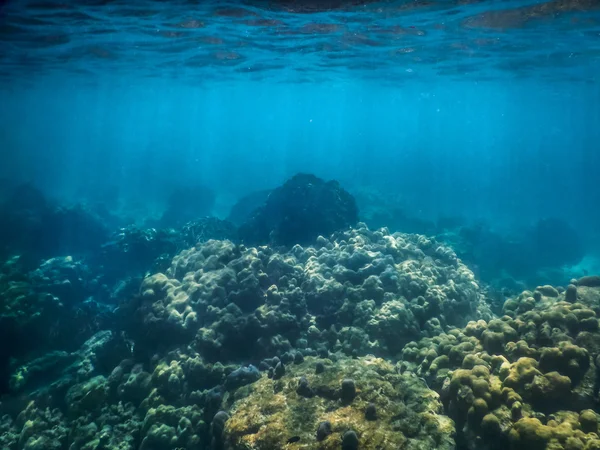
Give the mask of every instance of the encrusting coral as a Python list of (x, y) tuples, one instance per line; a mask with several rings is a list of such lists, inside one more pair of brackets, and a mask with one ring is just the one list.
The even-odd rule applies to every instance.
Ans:
[(362, 224), (353, 229), (317, 239), (316, 245), (279, 250), (268, 247), (247, 247), (227, 241), (210, 240), (178, 254), (167, 271), (144, 278), (138, 298), (118, 308), (122, 328), (94, 333), (81, 348), (48, 352), (11, 368), (10, 388), (14, 395), (0, 402), (0, 448), (9, 450), (66, 449), (72, 450), (239, 449), (439, 449), (585, 450), (600, 449), (597, 402), (600, 385), (600, 328), (597, 315), (600, 305), (600, 287), (593, 276), (573, 281), (566, 288), (541, 286), (506, 301), (502, 317), (493, 316), (472, 273), (450, 249), (425, 236), (373, 231)]

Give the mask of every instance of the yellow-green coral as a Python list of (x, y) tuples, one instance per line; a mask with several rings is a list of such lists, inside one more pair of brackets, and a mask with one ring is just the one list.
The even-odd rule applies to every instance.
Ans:
[(509, 435), (512, 447), (516, 450), (535, 450), (556, 449), (573, 450), (577, 449), (588, 450), (600, 448), (600, 440), (598, 436), (595, 432), (586, 432), (581, 429), (578, 414), (565, 411), (557, 413), (553, 419), (548, 421), (545, 426), (538, 418), (524, 418), (516, 422)]
[(590, 288), (578, 287), (577, 302), (571, 303), (565, 301), (565, 290), (542, 286), (533, 293), (527, 291), (504, 305), (507, 316), (487, 322), (482, 320), (470, 322), (464, 329), (454, 329), (435, 337), (408, 344), (403, 351), (401, 368), (406, 371), (413, 371), (427, 379), (432, 387), (440, 392), (448, 414), (457, 422), (457, 427), (467, 441), (483, 448), (537, 448), (547, 450), (596, 448), (598, 442), (596, 414), (590, 410), (579, 413), (579, 405), (591, 405), (595, 385), (597, 389), (600, 378), (591, 360), (600, 354), (600, 337), (596, 312), (589, 306), (600, 304), (600, 295), (585, 290)]
[[(285, 448), (320, 449), (339, 449), (341, 436), (346, 430), (354, 430), (359, 437), (361, 449), (384, 449), (411, 448), (418, 444), (428, 448), (452, 448), (453, 422), (441, 414), (441, 406), (437, 394), (427, 388), (422, 381), (410, 374), (399, 375), (393, 366), (379, 358), (368, 357), (357, 359), (342, 359), (328, 365), (322, 374), (314, 374), (315, 359), (309, 358), (299, 366), (289, 366), (286, 375), (280, 380), (274, 380), (264, 377), (253, 385), (251, 393), (233, 405), (225, 430), (225, 438), (231, 449), (252, 449), (261, 450)], [(356, 385), (357, 396), (350, 404), (340, 402), (338, 393), (343, 379), (352, 379)], [(305, 377), (316, 395), (310, 399), (296, 393), (299, 377)], [(316, 433), (319, 423), (329, 421), (333, 432), (320, 443), (316, 438)], [(377, 420), (371, 421), (365, 418), (366, 407), (372, 403), (377, 411)]]

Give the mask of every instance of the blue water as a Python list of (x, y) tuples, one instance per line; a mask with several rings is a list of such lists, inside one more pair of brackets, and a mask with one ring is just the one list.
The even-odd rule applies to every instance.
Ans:
[(237, 198), (252, 191), (274, 187), (301, 170), (341, 182), (349, 191), (373, 190), (398, 198), (411, 215), (427, 219), (450, 215), (489, 220), (499, 227), (521, 226), (547, 216), (559, 217), (575, 225), (593, 247), (600, 224), (600, 189), (598, 185), (600, 125), (600, 3), (590, 0), (540, 2), (510, 1), (464, 2), (447, 1), (325, 2), (87, 2), (69, 3), (10, 1), (3, 5), (1, 27), (0, 177), (32, 182), (51, 195), (76, 201), (96, 200), (110, 191), (124, 209), (157, 210), (173, 187), (198, 183), (211, 186), (218, 195), (214, 214), (224, 217)]
[(122, 450), (231, 449), (486, 449), (599, 448), (600, 299), (600, 0), (242, 0), (236, 1), (0, 0), (0, 450), (118, 448)]

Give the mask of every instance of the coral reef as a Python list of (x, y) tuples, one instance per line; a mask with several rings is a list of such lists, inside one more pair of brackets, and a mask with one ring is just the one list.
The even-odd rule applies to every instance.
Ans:
[[(320, 360), (309, 356), (301, 363), (288, 366), (285, 375), (278, 379), (270, 378), (264, 373), (227, 388), (227, 380), (252, 371), (204, 363), (198, 354), (172, 353), (147, 364), (134, 363), (128, 356), (110, 349), (110, 336), (97, 336), (84, 352), (73, 356), (73, 365), (62, 364), (63, 370), (57, 380), (41, 390), (34, 391), (28, 402), (16, 408), (16, 415), (5, 415), (0, 423), (0, 446), (7, 449), (92, 448), (144, 449), (211, 448), (282, 448), (292, 444), (305, 448), (340, 448), (341, 442), (359, 444), (359, 448), (440, 448), (454, 449), (454, 423), (443, 414), (439, 396), (412, 374), (399, 374), (392, 364), (373, 357), (353, 359), (345, 357)], [(109, 373), (105, 373), (108, 361), (98, 364), (97, 353), (126, 358)], [(350, 400), (343, 402), (343, 380), (350, 380), (356, 391)], [(308, 383), (311, 395), (299, 393), (298, 384)], [(324, 362), (325, 370), (318, 375), (315, 370), (316, 362)], [(376, 417), (365, 417), (370, 408), (376, 410)], [(9, 405), (1, 404), (3, 414), (9, 411)]]
[[(125, 333), (108, 331), (95, 335), (79, 350), (56, 349), (12, 367), (9, 389), (27, 399), (29, 404), (3, 403), (1, 448), (101, 448), (119, 444), (119, 448), (215, 448), (235, 441), (228, 424), (235, 425), (245, 401), (266, 382), (288, 387), (296, 398), (339, 409), (345, 418), (324, 412), (310, 431), (312, 442), (330, 446), (378, 445), (388, 439), (417, 448), (430, 441), (452, 449), (452, 422), (441, 415), (439, 397), (411, 374), (398, 375), (393, 366), (375, 358), (348, 359), (343, 353), (354, 356), (371, 352), (392, 356), (402, 349), (397, 340), (406, 341), (445, 332), (451, 324), (464, 325), (468, 319), (488, 318), (472, 273), (459, 262), (451, 250), (419, 235), (391, 235), (385, 230), (371, 231), (361, 224), (357, 229), (336, 234), (330, 239), (320, 238), (315, 247), (295, 247), (281, 254), (269, 248), (247, 248), (228, 241), (209, 240), (177, 255), (165, 274), (156, 274), (143, 280), (138, 300), (122, 304), (116, 312)], [(291, 445), (300, 443), (296, 435), (287, 437)], [(376, 386), (385, 390), (375, 395), (369, 392)], [(394, 416), (394, 420), (383, 429), (380, 424)], [(426, 397), (432, 404), (419, 403)]]
[(490, 318), (490, 313), (480, 296), (473, 275), (456, 257), (450, 249), (420, 235), (389, 234), (386, 230), (370, 231), (362, 224), (356, 229), (334, 235), (330, 240), (320, 237), (315, 247), (294, 246), (289, 252), (278, 253), (267, 247), (247, 248), (228, 241), (211, 241), (180, 253), (165, 274), (156, 274), (144, 280), (136, 316), (139, 320), (132, 332), (152, 346), (157, 342), (176, 344), (188, 342), (210, 359), (233, 360), (249, 354), (261, 357), (296, 347), (308, 354), (324, 348), (358, 354), (374, 353), (387, 356), (399, 353), (404, 342), (438, 334), (451, 325), (465, 325), (469, 319)]
[[(451, 248), (427, 236), (368, 229), (362, 222), (348, 230), (347, 214), (354, 202), (338, 186), (309, 176), (298, 176), (270, 195), (265, 205), (251, 217), (266, 226), (254, 235), (280, 246), (251, 247), (239, 244), (232, 224), (207, 217), (174, 229), (122, 228), (100, 251), (85, 260), (60, 256), (38, 263), (20, 256), (9, 259), (0, 267), (0, 340), (11, 343), (0, 351), (0, 448), (10, 450), (61, 449), (79, 450), (234, 449), (467, 449), (590, 450), (600, 448), (597, 407), (600, 384), (600, 278), (594, 275), (572, 280), (564, 287), (542, 285), (497, 303)], [(290, 231), (278, 208), (288, 199), (304, 198), (315, 221), (285, 242), (279, 238)], [(35, 190), (21, 193), (26, 207), (45, 207)], [(323, 216), (338, 208), (329, 224)], [(333, 234), (316, 231), (330, 228)]]
[(271, 243), (277, 245), (292, 246), (296, 244), (304, 245), (313, 243), (318, 236), (328, 236), (337, 231), (355, 225), (358, 221), (358, 211), (354, 198), (335, 181), (325, 181), (313, 175), (305, 174), (298, 174), (270, 193), (263, 206), (254, 211), (251, 216), (240, 228), (240, 238), (249, 245), (266, 244)]

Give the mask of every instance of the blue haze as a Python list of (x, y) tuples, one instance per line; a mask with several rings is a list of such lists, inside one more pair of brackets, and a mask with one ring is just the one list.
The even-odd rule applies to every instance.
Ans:
[(273, 187), (298, 171), (312, 172), (322, 177), (340, 179), (348, 188), (368, 186), (404, 196), (414, 213), (480, 216), (504, 222), (529, 220), (548, 215), (563, 217), (590, 229), (598, 225), (600, 149), (600, 89), (593, 85), (544, 85), (529, 81), (511, 84), (439, 81), (431, 86), (417, 83), (385, 88), (371, 82), (341, 83), (337, 85), (273, 85), (244, 81), (234, 84), (192, 87), (166, 81), (111, 80), (108, 76), (94, 86), (76, 86), (65, 80), (45, 80), (27, 88), (4, 92), (0, 112), (3, 128), (0, 145), (3, 149), (2, 176), (30, 181), (51, 192), (68, 198), (118, 184), (120, 195), (130, 200), (151, 202), (167, 193), (173, 185), (202, 183), (213, 187), (226, 203), (255, 190)]
[[(297, 172), (310, 172), (327, 179), (338, 179), (351, 193), (369, 189), (400, 198), (409, 215), (431, 220), (444, 215), (486, 220), (501, 228), (528, 225), (543, 217), (560, 217), (575, 226), (594, 248), (600, 228), (600, 86), (596, 77), (600, 47), (596, 10), (573, 12), (549, 21), (531, 22), (530, 18), (504, 23), (482, 9), (523, 8), (536, 2), (490, 2), (485, 5), (451, 6), (447, 17), (442, 9), (405, 11), (399, 2), (383, 2), (383, 7), (311, 15), (247, 6), (248, 20), (222, 13), (216, 5), (170, 8), (148, 2), (149, 13), (119, 12), (118, 6), (82, 5), (75, 16), (39, 10), (40, 26), (20, 10), (27, 2), (9, 2), (4, 17), (0, 115), (0, 177), (32, 182), (50, 194), (71, 201), (93, 201), (115, 195), (125, 211), (158, 211), (173, 187), (205, 183), (219, 194), (215, 213), (223, 218), (237, 198), (256, 190), (275, 187)], [(366, 27), (359, 21), (361, 13), (374, 22)], [(400, 54), (420, 54), (411, 60), (395, 59)], [(321, 25), (332, 22), (339, 24), (330, 32)], [(222, 50), (206, 50), (213, 43)]]

